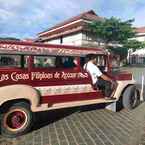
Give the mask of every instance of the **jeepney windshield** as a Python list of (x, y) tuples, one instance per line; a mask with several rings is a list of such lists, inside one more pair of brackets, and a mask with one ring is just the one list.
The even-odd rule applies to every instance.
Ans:
[[(105, 55), (96, 55), (96, 63), (99, 68), (102, 72), (106, 72), (107, 70), (107, 60)], [(82, 68), (86, 62), (87, 64), (88, 58), (84, 57), (83, 57), (81, 57), (80, 62)]]
[(106, 66), (106, 61), (104, 56), (100, 55), (99, 55), (97, 56), (96, 57), (96, 63), (98, 67), (101, 66)]
[(106, 72), (108, 70), (107, 65), (107, 60), (105, 55), (96, 55), (96, 63), (99, 68), (102, 72)]

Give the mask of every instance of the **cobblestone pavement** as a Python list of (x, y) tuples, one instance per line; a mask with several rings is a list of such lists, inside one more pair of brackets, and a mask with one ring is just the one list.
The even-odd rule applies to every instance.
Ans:
[(100, 105), (94, 106), (89, 106), (78, 108), (58, 110), (56, 111), (37, 113), (36, 116), (35, 128), (29, 133), (23, 136), (19, 137), (15, 139), (7, 139), (3, 137), (0, 137), (0, 145), (138, 145), (143, 131), (143, 122), (145, 122), (145, 112), (144, 114), (145, 107), (145, 103), (142, 103), (135, 109), (131, 111), (128, 111), (124, 109), (119, 112), (114, 112), (104, 109)]
[[(141, 81), (142, 83), (142, 76), (144, 76), (145, 79), (145, 72), (145, 71), (144, 67), (139, 67), (141, 68), (135, 67), (129, 67), (131, 68), (126, 68), (126, 69), (131, 71), (132, 72), (133, 72), (134, 77), (138, 83), (139, 85), (140, 83)], [(143, 126), (141, 130), (140, 131), (141, 136), (140, 134), (140, 140), (138, 144), (141, 145), (145, 145), (145, 118), (142, 123), (142, 127)], [(145, 97), (145, 86), (144, 88), (144, 99)], [(145, 80), (144, 78), (144, 83), (145, 85)]]

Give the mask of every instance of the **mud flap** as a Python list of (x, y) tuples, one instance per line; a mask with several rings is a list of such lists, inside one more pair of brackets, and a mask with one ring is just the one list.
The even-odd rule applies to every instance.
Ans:
[(107, 103), (105, 107), (106, 109), (111, 111), (116, 112), (120, 111), (123, 107), (121, 102), (119, 101), (114, 101), (116, 102), (108, 103)]

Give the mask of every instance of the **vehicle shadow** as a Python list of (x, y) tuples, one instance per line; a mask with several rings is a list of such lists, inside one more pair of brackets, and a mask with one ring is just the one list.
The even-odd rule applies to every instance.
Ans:
[(78, 107), (68, 108), (56, 110), (42, 112), (38, 112), (33, 114), (35, 119), (34, 123), (35, 125), (33, 126), (32, 131), (35, 130), (39, 129), (50, 124), (52, 124), (52, 123), (62, 119), (73, 114), (73, 113), (77, 113), (78, 111), (78, 113), (94, 110), (102, 109), (106, 106), (103, 104), (96, 104), (98, 105), (94, 104), (96, 105), (90, 105)]

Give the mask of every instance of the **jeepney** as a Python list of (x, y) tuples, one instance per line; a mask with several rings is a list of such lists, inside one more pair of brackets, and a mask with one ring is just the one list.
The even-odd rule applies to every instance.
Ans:
[[(108, 54), (104, 49), (98, 48), (89, 48), (72, 46), (35, 43), (26, 42), (18, 41), (0, 41), (0, 100), (1, 122), (1, 134), (5, 136), (11, 137), (15, 137), (23, 134), (30, 130), (33, 123), (33, 112), (46, 111), (56, 109), (64, 108), (87, 105), (102, 103), (110, 104), (115, 103), (117, 104), (118, 102), (126, 108), (131, 109), (135, 108), (139, 102), (139, 92), (135, 85), (135, 81), (133, 78), (131, 73), (125, 72), (119, 72), (115, 74), (112, 72), (110, 56)], [(116, 81), (117, 85), (114, 89), (113, 94), (114, 100), (105, 100), (104, 96), (101, 90), (97, 89), (93, 87), (91, 77), (83, 68), (86, 61), (86, 54), (96, 54), (98, 66), (102, 71), (111, 77)]]

